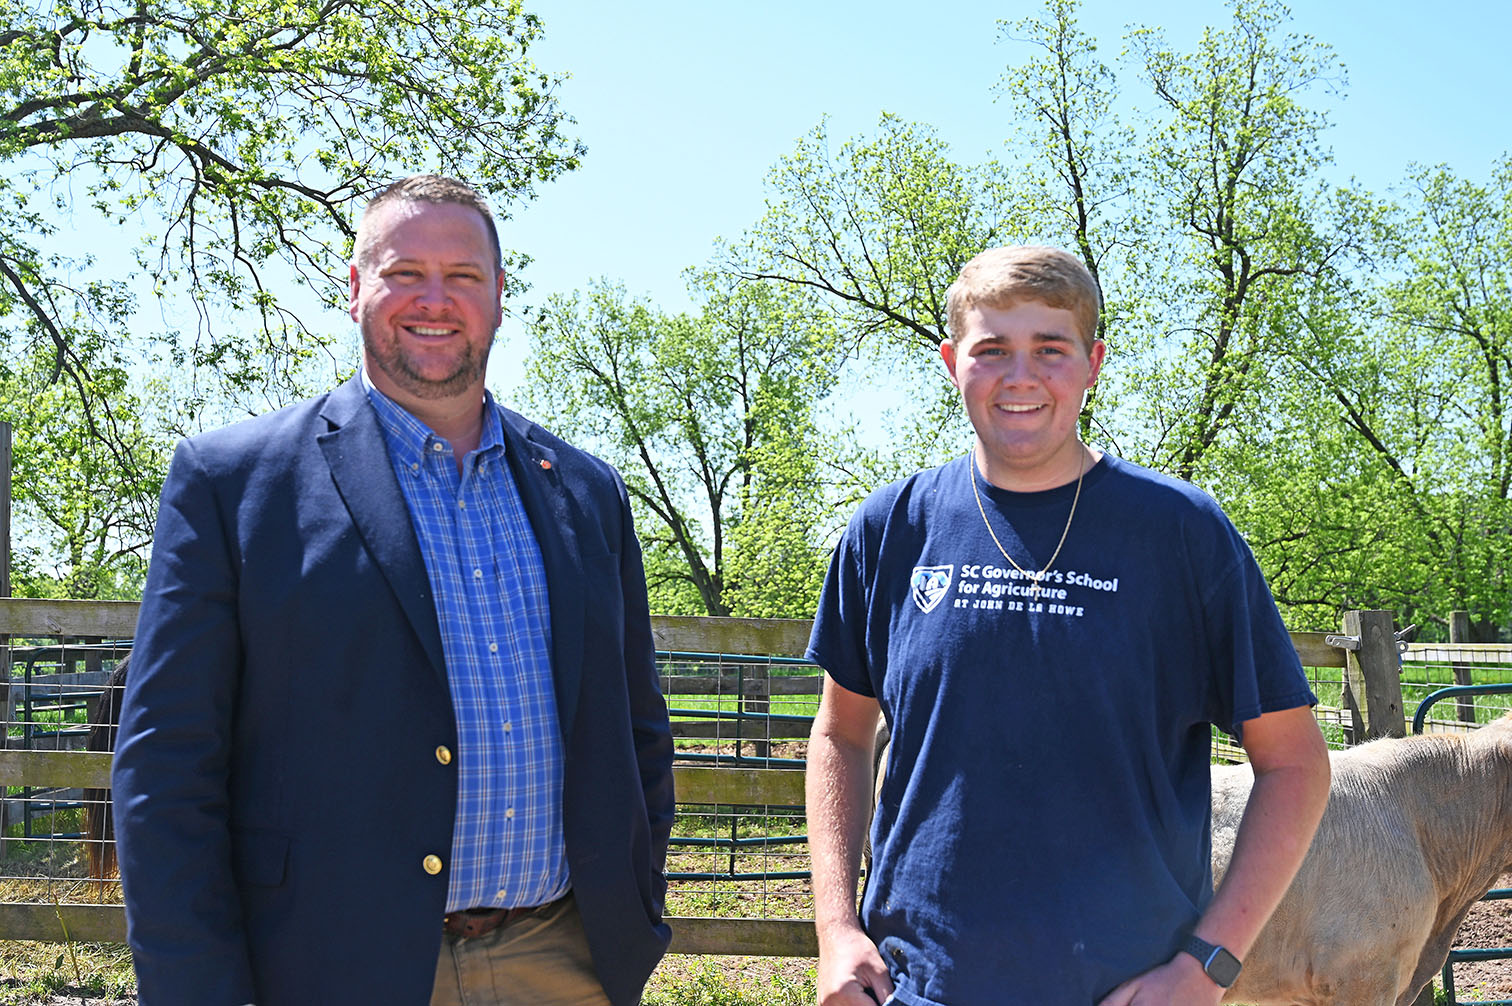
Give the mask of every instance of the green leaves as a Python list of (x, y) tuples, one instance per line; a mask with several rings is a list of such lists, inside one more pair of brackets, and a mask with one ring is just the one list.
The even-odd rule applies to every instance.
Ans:
[(767, 212), (735, 254), (730, 267), (745, 278), (811, 289), (827, 296), (840, 314), (841, 327), (848, 339), (874, 341), (877, 335), (932, 354), (946, 331), (945, 290), (967, 260), (983, 248), (1006, 240), (1010, 200), (995, 198), (1004, 186), (991, 165), (975, 170), (958, 165), (931, 127), (883, 115), (875, 136), (850, 139), (832, 154), (826, 125), (821, 123), (770, 173)]
[[(354, 210), (362, 198), (393, 178), (424, 169), (464, 176), (504, 204), (533, 195), (534, 186), (576, 166), (583, 148), (560, 133), (567, 121), (554, 100), (559, 77), (537, 73), (524, 54), (541, 29), (516, 3), (402, 4), (260, 0), (228, 6), (218, 0), (193, 0), (78, 13), (65, 8), (19, 7), (6, 0), (14, 29), (0, 59), (0, 91), (15, 99), (0, 108), (0, 157), (29, 153), (38, 190), (85, 170), (87, 190), (105, 212), (113, 205), (146, 210), (162, 223), (157, 256), (143, 262), (152, 278), (187, 282), (187, 293), (235, 311), (259, 293), (265, 302), (249, 304), (264, 328), (264, 346), (215, 331), (207, 311), (200, 335), (228, 344), (244, 361), (291, 336), (321, 344), (329, 338), (276, 308), (294, 295), (263, 277), (272, 265), (327, 303), (339, 298)], [(299, 393), (297, 374), (280, 373), (277, 356), (270, 362), (283, 398)]]
[(637, 514), (654, 610), (671, 613), (805, 616), (816, 601), (825, 559), (816, 529), (828, 512), (819, 473), (821, 451), (814, 411), (832, 387), (836, 337), (828, 319), (796, 291), (737, 281), (716, 272), (690, 274), (689, 287), (702, 306), (697, 314), (668, 315), (608, 284), (592, 285), (586, 293), (554, 296), (533, 320), (527, 396), (530, 406), (548, 425), (604, 456), (623, 471)]
[[(1512, 164), (1504, 160), (1483, 186), (1439, 168), (1419, 170), (1395, 203), (1324, 180), (1332, 158), (1318, 98), (1345, 85), (1345, 71), (1330, 46), (1289, 29), (1290, 12), (1273, 0), (1232, 0), (1227, 18), (1182, 52), (1151, 27), (1130, 31), (1122, 75), (1101, 61), (1096, 43), (1077, 28), (1075, 0), (1047, 0), (1040, 14), (1000, 27), (1014, 55), (996, 90), (1011, 113), (1004, 121), (1008, 164), (959, 162), (928, 126), (884, 116), (874, 132), (834, 145), (823, 122), (773, 168), (766, 215), (720, 262), (747, 280), (808, 292), (829, 312), (859, 368), (884, 369), (915, 405), (908, 436), (880, 432), (841, 430), (823, 453), (854, 495), (958, 448), (959, 413), (947, 394), (931, 406), (936, 343), (945, 335), (945, 291), (963, 262), (990, 245), (1033, 240), (1075, 249), (1099, 281), (1107, 298), (1100, 330), (1111, 350), (1085, 426), (1087, 435), (1123, 456), (1201, 483), (1219, 497), (1246, 533), (1294, 625), (1329, 625), (1343, 607), (1396, 607), (1406, 620), (1431, 623), (1468, 607), (1486, 630), (1512, 617), (1509, 413), (1512, 312)], [(1119, 90), (1131, 78), (1142, 83), (1132, 96)]]
[[(75, 327), (67, 328), (76, 372), (88, 372), (88, 379), (57, 380), (57, 353), (39, 340), (29, 350), (14, 339), (8, 345), (8, 363), (0, 377), (0, 414), (13, 424), (12, 493), (15, 511), (12, 591), (17, 596), (89, 598), (128, 598), (136, 596), (145, 572), (157, 497), (168, 460), (160, 446), (144, 430), (142, 403), (129, 392), (125, 361), (105, 342)], [(97, 288), (83, 292), (93, 304), (107, 304), (110, 291)]]
[[(55, 363), (42, 387), (68, 385), (73, 418), (123, 466), (134, 450), (122, 418), (149, 413), (151, 438), (283, 404), (330, 383), (352, 363), (345, 323), (326, 312), (345, 301), (347, 257), (358, 207), (383, 184), (414, 171), (436, 171), (465, 178), (489, 196), (502, 217), (543, 183), (576, 166), (583, 152), (555, 98), (561, 76), (537, 70), (526, 54), (542, 27), (519, 3), (470, 0), (405, 4), (385, 0), (153, 0), (132, 4), (51, 4), (41, 0), (0, 0), (0, 178), (0, 324), (15, 334), (7, 362), (32, 361), (45, 341)], [(129, 342), (134, 363), (162, 357), (176, 368), (158, 386), (168, 393), (144, 411), (125, 386), (107, 394), (109, 360), (88, 348), (102, 340)], [(156, 334), (120, 298), (100, 304), (82, 290), (125, 292), (123, 284), (193, 311), (187, 331), (167, 322)], [(92, 259), (71, 250), (113, 240), (121, 226), (147, 229), (146, 244)], [(140, 472), (123, 467), (100, 476), (124, 486), (148, 487)], [(79, 235), (59, 252), (58, 230)], [(110, 547), (137, 548), (134, 536)], [(174, 400), (191, 410), (173, 414)]]
[(1184, 367), (1143, 367), (1128, 389), (1144, 406), (1144, 421), (1159, 436), (1140, 439), (1150, 461), (1187, 479), (1203, 477), (1208, 453), (1263, 404), (1288, 322), (1280, 319), (1297, 291), (1337, 268), (1350, 235), (1330, 227), (1327, 189), (1317, 178), (1328, 157), (1319, 140), (1326, 121), (1304, 104), (1310, 92), (1343, 79), (1343, 72), (1328, 46), (1285, 32), (1286, 8), (1266, 0), (1235, 0), (1230, 26), (1206, 29), (1193, 53), (1172, 52), (1158, 31), (1140, 28), (1129, 39), (1158, 105), (1141, 162), (1149, 183), (1161, 196), (1167, 239), (1153, 243), (1138, 278), (1162, 291), (1158, 325), (1126, 347), (1148, 360), (1176, 352)]

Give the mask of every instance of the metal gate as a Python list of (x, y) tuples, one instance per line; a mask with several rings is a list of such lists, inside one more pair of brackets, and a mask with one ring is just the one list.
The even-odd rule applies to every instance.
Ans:
[[(1446, 1006), (1462, 1006), (1457, 1000), (1454, 986), (1453, 965), (1459, 962), (1473, 962), (1493, 960), (1512, 959), (1512, 948), (1466, 948), (1450, 950), (1442, 972), (1442, 980)], [(1489, 694), (1512, 694), (1512, 685), (1505, 684), (1451, 686), (1439, 689), (1426, 696), (1420, 704), (1414, 716), (1412, 730), (1415, 735), (1422, 733), (1428, 711), (1435, 703), (1447, 699)], [(1488, 901), (1512, 899), (1512, 889), (1500, 888), (1489, 891), (1482, 900)], [(1512, 999), (1476, 1000), (1472, 1006), (1512, 1006)]]

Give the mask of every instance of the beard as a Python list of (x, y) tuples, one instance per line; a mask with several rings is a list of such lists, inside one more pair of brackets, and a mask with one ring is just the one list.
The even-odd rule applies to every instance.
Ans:
[(364, 330), (363, 339), (368, 359), (396, 385), (417, 398), (431, 400), (453, 397), (482, 382), (486, 371), (489, 344), (481, 349), (472, 341), (462, 341), (460, 350), (447, 359), (411, 351), (402, 345), (397, 335), (381, 336)]

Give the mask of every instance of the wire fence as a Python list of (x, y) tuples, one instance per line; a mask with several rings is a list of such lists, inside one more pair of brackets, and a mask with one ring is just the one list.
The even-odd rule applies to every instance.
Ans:
[[(1512, 647), (1483, 644), (1445, 644), (1409, 644), (1402, 654), (1402, 682), (1405, 711), (1410, 722), (1421, 704), (1436, 692), (1451, 686), (1492, 686), (1512, 684)], [(1465, 732), (1506, 714), (1512, 709), (1512, 694), (1505, 693), (1460, 694), (1432, 704), (1423, 720), (1423, 733)]]
[[(798, 770), (804, 762), (807, 738), (822, 686), (822, 672), (801, 659), (666, 650), (657, 654), (679, 765)], [(680, 803), (668, 860), (670, 915), (751, 919), (804, 919), (812, 916), (803, 807), (792, 804)], [(89, 837), (89, 816), (107, 808), (103, 794), (90, 790), (11, 786), (0, 795), (0, 902), (47, 904), (120, 903), (119, 881), (99, 876), (109, 841)], [(77, 751), (87, 746), (91, 728), (107, 727), (108, 711), (100, 696), (120, 693), (108, 681), (127, 648), (115, 643), (68, 644), (41, 640), (11, 648), (8, 673), (0, 677), (0, 731), (6, 748), (36, 751)], [(1494, 684), (1512, 681), (1512, 648), (1436, 645), (1407, 647), (1401, 655), (1404, 708), (1409, 720), (1423, 697), (1455, 682)], [(1459, 696), (1436, 704), (1425, 721), (1429, 731), (1465, 730), (1508, 712), (1512, 695)], [(1318, 717), (1333, 746), (1342, 746), (1351, 729), (1342, 668), (1338, 667), (1311, 667), (1308, 674), (1320, 699)]]
[[(792, 658), (661, 652), (657, 659), (671, 715), (678, 765), (801, 769), (823, 677), (814, 665)], [(679, 811), (668, 856), (669, 913), (754, 918), (800, 918), (809, 915), (807, 846), (802, 805), (682, 804)], [(82, 787), (0, 787), (0, 902), (47, 903), (120, 903), (120, 883), (113, 875), (114, 843), (102, 829), (109, 807), (107, 791)], [(0, 733), (7, 749), (32, 751), (110, 751), (122, 685), (110, 679), (128, 647), (122, 644), (50, 644), (12, 647), (10, 674), (0, 682)]]
[[(0, 786), (0, 901), (55, 903), (120, 903), (120, 887), (113, 875), (114, 842), (98, 832), (109, 812), (108, 791), (89, 787)], [(114, 709), (118, 709), (121, 686), (110, 682), (117, 665), (129, 650), (128, 644), (109, 642), (66, 644), (51, 641), (9, 648), (9, 674), (0, 677), (0, 747), (13, 750), (57, 752), (86, 750), (93, 731), (97, 750), (112, 748)], [(90, 821), (96, 822), (96, 834), (91, 835)]]
[[(800, 659), (748, 657), (703, 653), (666, 652), (658, 654), (679, 764), (796, 769), (803, 767), (808, 737), (822, 685), (822, 673), (812, 664)], [(681, 804), (668, 855), (668, 912), (677, 915), (755, 918), (801, 918), (810, 916), (809, 867), (803, 807)]]

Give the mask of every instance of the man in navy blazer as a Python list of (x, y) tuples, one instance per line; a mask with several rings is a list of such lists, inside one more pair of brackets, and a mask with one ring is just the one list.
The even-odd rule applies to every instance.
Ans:
[[(666, 946), (664, 861), (673, 813), (671, 734), (655, 671), (642, 563), (623, 483), (613, 469), (493, 402), (482, 385), (488, 350), (501, 317), (502, 276), (496, 228), (481, 197), (459, 182), (424, 175), (397, 183), (371, 203), (359, 230), (350, 309), (364, 336), (364, 373), (326, 395), (180, 443), (165, 483), (112, 776), (129, 937), (143, 1005), (442, 1004), (481, 993), (473, 971), (483, 959), (485, 992), (467, 1002), (634, 1004)], [(466, 509), (469, 488), (503, 463), (545, 577), (536, 605), (547, 629), (523, 639), (540, 651), (545, 683), (535, 701), (558, 729), (538, 751), (496, 753), (489, 780), (541, 760), (553, 767), (535, 859), (555, 866), (568, 892), (544, 905), (513, 903), (505, 889), (482, 905), (450, 905), (455, 835), (480, 824), (459, 814), (459, 772), (476, 762), (468, 730), (482, 730), (502, 745), (525, 715), (508, 703), (458, 716), (458, 657), (478, 615), (456, 615), (429, 526), (406, 484), (433, 450), (462, 480), (454, 506)], [(513, 793), (483, 793), (483, 833), (516, 827)], [(426, 453), (411, 463), (393, 432), (408, 416), (422, 424)], [(496, 551), (462, 579), (517, 557)], [(499, 596), (484, 596), (484, 617), (497, 616)], [(492, 884), (496, 862), (470, 863)], [(501, 676), (528, 678), (528, 659)]]

